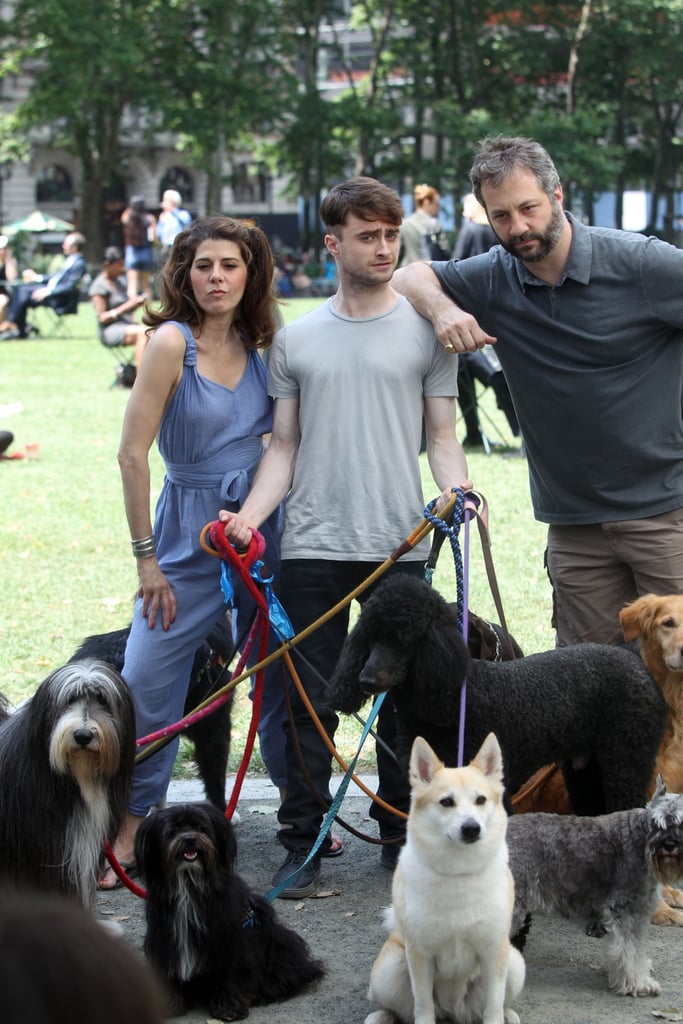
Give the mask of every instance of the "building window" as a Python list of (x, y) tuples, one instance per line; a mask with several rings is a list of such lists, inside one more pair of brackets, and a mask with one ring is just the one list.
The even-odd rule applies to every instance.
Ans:
[(167, 189), (173, 189), (179, 192), (182, 198), (182, 202), (185, 207), (194, 204), (194, 183), (192, 177), (186, 169), (178, 166), (175, 166), (168, 169), (161, 179), (159, 189), (159, 200)]
[(73, 202), (74, 190), (70, 174), (64, 167), (58, 164), (51, 164), (41, 169), (38, 174), (36, 184), (36, 200), (38, 204), (54, 202), (62, 203)]

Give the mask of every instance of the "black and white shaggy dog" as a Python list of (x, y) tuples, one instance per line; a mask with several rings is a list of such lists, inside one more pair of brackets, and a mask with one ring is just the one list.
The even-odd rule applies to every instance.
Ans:
[(42, 682), (31, 699), (13, 713), (4, 717), (0, 730), (0, 877), (5, 881), (79, 896), (84, 906), (91, 909), (102, 864), (102, 841), (115, 839), (126, 808), (134, 766), (135, 744), (134, 710), (130, 694), (118, 672), (104, 662), (91, 659), (60, 667)]
[[(186, 729), (185, 734), (194, 745), (194, 757), (204, 788), (206, 798), (222, 811), (226, 810), (225, 785), (231, 738), (231, 719), (232, 699), (229, 699), (218, 708)], [(216, 623), (195, 653), (185, 707), (185, 714), (189, 713), (229, 680), (222, 668), (231, 662), (235, 650), (232, 639), (229, 614), (225, 614)], [(121, 673), (123, 667), (126, 644), (130, 630), (128, 626), (122, 629), (87, 637), (70, 660), (94, 657), (107, 662)]]
[(210, 803), (171, 805), (146, 818), (138, 830), (135, 845), (136, 864), (147, 884), (145, 953), (170, 986), (174, 1016), (184, 1013), (191, 1005), (207, 1005), (213, 1017), (227, 1021), (247, 1018), (251, 1006), (268, 1004), (297, 995), (306, 985), (323, 976), (323, 965), (313, 959), (303, 938), (280, 922), (271, 904), (251, 890), (235, 870), (236, 844), (231, 823)]
[(391, 690), (397, 714), (398, 756), (407, 767), (412, 741), (421, 734), (449, 767), (457, 763), (461, 684), (467, 678), (464, 763), (471, 761), (489, 731), (496, 732), (503, 754), (507, 794), (513, 794), (538, 768), (555, 761), (560, 764), (575, 814), (595, 815), (644, 805), (666, 719), (666, 706), (652, 678), (634, 652), (605, 645), (587, 644), (565, 647), (503, 663), (472, 659), (459, 633), (455, 612), (432, 587), (411, 577), (399, 574), (383, 582), (366, 602), (355, 627), (348, 636), (329, 686), (329, 700), (335, 711), (356, 712), (371, 695)]

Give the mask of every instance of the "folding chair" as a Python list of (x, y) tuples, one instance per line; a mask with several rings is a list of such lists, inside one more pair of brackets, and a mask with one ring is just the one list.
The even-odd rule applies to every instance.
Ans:
[(110, 352), (116, 361), (116, 371), (115, 376), (111, 383), (110, 388), (119, 387), (128, 388), (132, 387), (136, 377), (135, 354), (135, 346), (115, 345), (105, 345), (100, 335), (99, 339), (102, 346)]
[[(492, 441), (493, 435), (497, 435), (499, 441), (493, 441), (493, 445), (499, 444), (509, 448), (510, 442), (485, 406), (490, 395), (495, 402), (495, 396), (492, 388), (480, 382), (472, 373), (467, 358), (460, 358), (458, 370), (459, 396), (458, 401), (468, 434), (470, 437), (475, 431), (479, 433), (484, 450), (487, 455), (491, 455)], [(486, 421), (487, 430), (484, 430), (484, 421)]]
[(80, 286), (67, 293), (56, 298), (54, 303), (45, 303), (32, 307), (35, 320), (34, 327), (42, 334), (56, 338), (68, 338), (73, 337), (67, 317), (75, 316), (78, 312), (80, 297)]

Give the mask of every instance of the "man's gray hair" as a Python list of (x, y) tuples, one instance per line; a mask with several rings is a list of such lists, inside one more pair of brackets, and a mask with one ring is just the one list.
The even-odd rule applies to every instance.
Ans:
[(533, 173), (541, 189), (548, 195), (552, 195), (560, 180), (557, 170), (547, 151), (537, 142), (529, 138), (498, 135), (484, 138), (478, 146), (470, 173), (472, 189), (478, 201), (485, 206), (482, 194), (482, 184), (498, 187), (516, 170), (520, 168), (527, 169)]

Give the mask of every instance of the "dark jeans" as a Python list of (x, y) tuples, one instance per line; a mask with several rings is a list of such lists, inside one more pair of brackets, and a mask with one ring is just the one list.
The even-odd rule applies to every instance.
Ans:
[[(277, 816), (283, 827), (277, 836), (288, 849), (310, 849), (319, 833), (324, 813), (317, 795), (329, 798), (331, 756), (296, 691), (292, 685), (292, 704), (297, 737), (308, 779), (300, 767), (289, 724), (285, 726), (286, 738), (287, 794)], [(380, 563), (291, 559), (282, 561), (279, 593), (281, 601), (297, 634), (329, 610), (371, 574)], [(308, 696), (330, 738), (334, 739), (338, 721), (336, 713), (326, 706), (325, 691), (337, 661), (348, 630), (350, 610), (347, 606), (295, 647), (292, 653), (293, 662)], [(393, 757), (378, 746), (379, 796), (397, 809), (407, 812), (409, 804), (409, 787), (407, 777)], [(393, 704), (390, 694), (385, 700), (377, 721), (377, 731), (393, 751), (395, 733)], [(370, 815), (379, 822), (380, 835), (389, 836), (404, 831), (404, 821), (373, 803)], [(397, 572), (405, 572), (423, 578), (424, 566), (420, 560), (393, 565), (380, 579)], [(361, 606), (376, 587), (376, 583), (359, 596)], [(306, 660), (297, 656), (298, 651)]]

